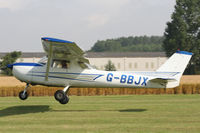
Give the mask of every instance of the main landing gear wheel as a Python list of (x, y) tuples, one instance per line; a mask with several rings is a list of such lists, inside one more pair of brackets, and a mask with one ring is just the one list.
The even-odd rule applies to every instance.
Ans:
[(22, 90), (19, 94), (19, 98), (22, 100), (26, 100), (28, 97), (28, 93), (23, 91)]
[(66, 96), (64, 91), (60, 90), (57, 90), (54, 95), (54, 96), (57, 101), (61, 101), (65, 99), (65, 95)]
[(70, 87), (68, 86), (66, 87), (62, 90), (57, 90), (54, 95), (55, 99), (58, 101), (59, 101), (60, 104), (67, 104), (69, 101), (69, 97), (67, 95), (68, 92)]

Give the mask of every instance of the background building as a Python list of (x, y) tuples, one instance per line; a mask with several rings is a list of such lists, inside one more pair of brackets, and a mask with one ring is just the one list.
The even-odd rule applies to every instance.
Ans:
[[(110, 59), (112, 63), (113, 63), (118, 71), (153, 71), (155, 70), (164, 63), (167, 59), (167, 58), (164, 52), (87, 52), (85, 56), (89, 59), (91, 65), (92, 65), (101, 70), (104, 70), (105, 65), (107, 64)], [(45, 53), (41, 53), (39, 52), (37, 53), (23, 52), (21, 58), (18, 59), (17, 62), (38, 62), (44, 55), (45, 57)], [(7, 53), (0, 53), (0, 58), (4, 56)]]
[(106, 52), (100, 53), (94, 52), (96, 53), (90, 52), (88, 52), (86, 56), (89, 60), (91, 64), (96, 66), (99, 69), (104, 70), (104, 67), (108, 62), (110, 59), (115, 66), (117, 70), (122, 71), (153, 71), (155, 70), (167, 60), (167, 58), (164, 52), (112, 52)]

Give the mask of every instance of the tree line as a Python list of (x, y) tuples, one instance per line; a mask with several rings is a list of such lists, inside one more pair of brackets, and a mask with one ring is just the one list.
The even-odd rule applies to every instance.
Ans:
[(98, 41), (94, 44), (94, 46), (88, 51), (93, 52), (137, 52), (153, 52), (164, 51), (163, 46), (162, 47), (164, 38), (163, 36), (137, 36), (135, 37), (131, 36), (129, 37), (122, 37), (115, 39), (110, 39)]

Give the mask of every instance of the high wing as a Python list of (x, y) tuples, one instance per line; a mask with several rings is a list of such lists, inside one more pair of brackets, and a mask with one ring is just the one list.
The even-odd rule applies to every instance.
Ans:
[(72, 42), (59, 39), (51, 38), (47, 37), (43, 37), (42, 40), (42, 42), (44, 50), (48, 56), (48, 57), (50, 56), (54, 58), (63, 59), (76, 59), (77, 61), (89, 63), (89, 60), (85, 58), (84, 59), (84, 55), (85, 53), (75, 44), (77, 43)]
[(46, 71), (46, 75), (45, 79), (47, 82), (48, 78), (48, 75), (50, 67), (51, 61), (53, 59), (61, 59), (76, 60), (76, 61), (81, 63), (85, 63), (89, 64), (89, 60), (83, 57), (85, 53), (76, 45), (76, 43), (64, 40), (54, 38), (44, 37), (42, 39), (41, 37), (43, 47), (48, 57), (48, 59)]

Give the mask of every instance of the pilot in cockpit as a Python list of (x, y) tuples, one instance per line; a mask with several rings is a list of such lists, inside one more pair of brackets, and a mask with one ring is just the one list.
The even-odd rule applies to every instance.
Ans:
[(52, 64), (52, 67), (55, 68), (59, 68), (68, 69), (69, 67), (69, 61), (63, 60), (54, 60)]
[(64, 69), (68, 68), (68, 62), (64, 60), (61, 61), (62, 68), (66, 68)]

